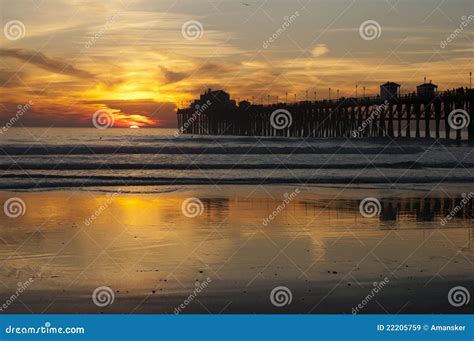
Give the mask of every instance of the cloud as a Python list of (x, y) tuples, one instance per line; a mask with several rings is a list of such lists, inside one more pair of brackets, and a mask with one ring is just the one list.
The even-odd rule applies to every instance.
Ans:
[(238, 65), (235, 65), (227, 63), (207, 62), (200, 64), (199, 61), (193, 61), (192, 65), (195, 66), (189, 71), (173, 71), (163, 66), (159, 66), (161, 70), (164, 80), (164, 85), (181, 82), (179, 81), (189, 78), (193, 76), (199, 76), (201, 80), (206, 76), (211, 76), (213, 77), (217, 74), (222, 75), (226, 73), (230, 73), (238, 70)]
[[(114, 127), (127, 127), (131, 125), (137, 124), (144, 127), (162, 127), (173, 128), (177, 126), (176, 107), (174, 103), (168, 102), (157, 102), (151, 99), (133, 100), (116, 100), (82, 101), (69, 105), (59, 102), (51, 102), (46, 99), (35, 100), (33, 107), (24, 114), (16, 125), (19, 126), (48, 126), (65, 127), (69, 126), (84, 127), (92, 127), (92, 119), (94, 112), (100, 109), (106, 109), (113, 113), (115, 120)], [(27, 101), (23, 103), (15, 102), (2, 102), (0, 105), (0, 127), (10, 120), (18, 109), (18, 105), (24, 105)]]
[(172, 127), (176, 126), (177, 122), (175, 108), (176, 110), (176, 104), (169, 102), (157, 102), (151, 99), (143, 99), (139, 100), (111, 100), (89, 101), (85, 102), (88, 104), (97, 104), (108, 107), (113, 111), (119, 110), (117, 114), (121, 120), (127, 121), (127, 119), (139, 122), (149, 126)]
[(199, 68), (199, 72), (204, 73), (213, 73), (220, 72), (221, 74), (227, 72), (231, 72), (234, 68), (232, 65), (220, 63), (208, 62), (204, 64)]
[(5, 57), (9, 57), (17, 59), (31, 64), (48, 71), (59, 74), (68, 75), (84, 79), (95, 79), (94, 75), (86, 71), (82, 70), (76, 68), (70, 64), (60, 59), (47, 57), (47, 56), (40, 52), (35, 51), (31, 51), (23, 49), (10, 49), (0, 48), (0, 56)]
[(20, 72), (16, 72), (0, 69), (0, 87), (5, 87), (3, 88), (22, 86), (23, 84), (22, 80), (21, 79), (24, 75), (24, 74)]
[(172, 71), (168, 69), (163, 66), (160, 66), (161, 71), (164, 78), (165, 83), (163, 84), (169, 84), (176, 83), (190, 76), (190, 74), (189, 73)]
[(329, 48), (324, 44), (318, 44), (311, 52), (311, 54), (315, 57), (319, 57), (324, 55), (328, 53), (329, 52)]

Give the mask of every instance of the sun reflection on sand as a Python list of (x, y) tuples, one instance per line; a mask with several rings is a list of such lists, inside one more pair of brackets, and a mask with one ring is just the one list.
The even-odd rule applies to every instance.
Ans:
[[(208, 276), (214, 279), (213, 290), (229, 290), (257, 286), (280, 281), (328, 281), (350, 270), (371, 250), (395, 268), (402, 262), (405, 255), (420, 247), (411, 263), (420, 264), (426, 273), (438, 268), (437, 257), (452, 257), (453, 249), (448, 247), (436, 220), (420, 222), (409, 212), (401, 211), (396, 214), (398, 220), (385, 222), (379, 218), (365, 219), (359, 214), (356, 201), (346, 198), (333, 202), (325, 201), (324, 194), (303, 193), (286, 207), (267, 227), (262, 224), (263, 218), (272, 212), (283, 197), (283, 190), (270, 195), (259, 191), (250, 196), (240, 196), (239, 190), (203, 192), (198, 188), (190, 192), (173, 192), (157, 194), (85, 192), (71, 191), (20, 193), (28, 208), (27, 215), (17, 219), (0, 218), (0, 238), (7, 243), (0, 252), (3, 263), (0, 280), (8, 285), (13, 285), (27, 275), (36, 278), (35, 290), (53, 289), (86, 290), (105, 284), (125, 294), (137, 294), (157, 289), (162, 295), (184, 292)], [(449, 232), (450, 244), (458, 246), (463, 245), (470, 238), (471, 228), (461, 220)], [(360, 266), (357, 275), (361, 278), (370, 278), (387, 269), (375, 258), (368, 257)], [(182, 202), (190, 196), (202, 197), (203, 213), (194, 218), (188, 218), (181, 211)], [(466, 273), (465, 264), (461, 262), (443, 270), (444, 275)], [(403, 268), (399, 270), (399, 276), (420, 275)], [(433, 236), (422, 244), (427, 232), (426, 228), (435, 231)], [(8, 193), (3, 192), (0, 199), (8, 198)], [(398, 228), (397, 234), (391, 234), (392, 228)]]

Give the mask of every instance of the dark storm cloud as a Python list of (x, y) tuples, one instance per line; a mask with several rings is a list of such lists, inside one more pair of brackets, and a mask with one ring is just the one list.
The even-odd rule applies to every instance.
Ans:
[(76, 68), (72, 65), (60, 59), (47, 57), (47, 56), (40, 52), (22, 49), (8, 49), (2, 48), (0, 51), (0, 57), (9, 57), (29, 63), (43, 69), (54, 73), (68, 75), (84, 79), (93, 79), (96, 77), (89, 72)]

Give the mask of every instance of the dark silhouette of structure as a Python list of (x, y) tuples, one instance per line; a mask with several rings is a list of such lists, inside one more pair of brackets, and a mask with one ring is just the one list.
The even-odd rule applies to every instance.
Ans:
[(434, 97), (436, 94), (438, 86), (432, 83), (431, 81), (428, 83), (427, 84), (425, 80), (425, 83), (421, 84), (422, 85), (417, 86), (417, 95), (423, 97), (429, 97), (427, 98)]
[(388, 82), (380, 86), (380, 94), (381, 98), (383, 101), (388, 100), (395, 99), (399, 97), (400, 84), (399, 84), (392, 82)]
[[(433, 137), (440, 138), (440, 127), (444, 121), (445, 138), (449, 139), (453, 137), (459, 141), (462, 137), (462, 129), (467, 130), (469, 140), (474, 140), (474, 90), (465, 88), (437, 92), (437, 85), (425, 82), (417, 87), (417, 92), (401, 95), (399, 91), (400, 84), (389, 82), (381, 85), (381, 94), (373, 97), (341, 98), (334, 100), (304, 101), (292, 103), (280, 103), (264, 105), (242, 101), (237, 105), (224, 90), (214, 91), (210, 89), (203, 94), (199, 100), (195, 100), (190, 108), (177, 110), (178, 124), (182, 133), (189, 134), (261, 136), (306, 137), (422, 137), (422, 130), (427, 138)], [(449, 116), (455, 109), (458, 113), (462, 109), (468, 127), (453, 129)], [(281, 113), (286, 111), (289, 120), (281, 126), (274, 125), (274, 112)]]

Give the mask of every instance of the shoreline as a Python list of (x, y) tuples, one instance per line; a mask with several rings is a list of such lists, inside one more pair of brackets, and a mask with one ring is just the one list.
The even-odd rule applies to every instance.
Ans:
[[(140, 178), (131, 178), (127, 177), (120, 180), (112, 181), (118, 177), (108, 176), (104, 176), (102, 182), (87, 182), (33, 183), (19, 185), (15, 184), (8, 185), (4, 184), (0, 184), (0, 191), (30, 190), (34, 189), (45, 190), (63, 189), (66, 190), (80, 190), (83, 188), (106, 187), (137, 187), (141, 186), (145, 187), (160, 186), (181, 186), (185, 185), (194, 186), (202, 186), (217, 185), (221, 186), (272, 185), (346, 185), (350, 186), (365, 185), (378, 185), (389, 186), (392, 190), (394, 185), (427, 185), (431, 184), (452, 185), (456, 185), (470, 183), (474, 183), (474, 176), (470, 177), (429, 177), (412, 179), (408, 178), (384, 177), (384, 182), (380, 179), (366, 178), (343, 178), (336, 181), (333, 179), (316, 179), (310, 178), (306, 179), (270, 178), (263, 179), (259, 178), (251, 179), (223, 179), (219, 178), (191, 179), (168, 179), (140, 180)], [(41, 178), (48, 178), (48, 176), (38, 176)], [(84, 177), (81, 179), (90, 179), (90, 177)], [(55, 176), (51, 178), (59, 178)]]
[[(255, 188), (255, 184), (249, 183), (232, 183), (228, 184), (224, 183), (214, 184), (214, 188), (209, 187), (209, 183), (167, 183), (157, 184), (155, 183), (143, 185), (128, 184), (118, 183), (120, 184), (97, 185), (64, 187), (66, 186), (48, 187), (20, 188), (12, 185), (11, 188), (2, 188), (0, 185), (0, 193), (32, 193), (71, 193), (75, 192), (82, 193), (111, 193), (134, 194), (163, 194), (176, 192), (197, 191), (203, 190), (208, 195), (213, 196), (213, 194), (220, 191), (215, 188), (232, 188), (237, 190), (241, 194), (251, 190)], [(448, 193), (457, 196), (467, 192), (465, 181), (452, 181), (454, 182), (439, 183), (435, 190), (432, 188), (431, 183), (415, 183), (411, 182), (395, 184), (378, 182), (370, 183), (340, 183), (336, 182), (320, 183), (296, 183), (288, 182), (259, 184), (262, 188), (277, 189), (296, 189), (295, 185), (302, 185), (297, 187), (304, 192), (321, 194), (320, 190), (324, 193), (328, 193), (332, 190), (342, 189), (344, 193), (353, 193), (357, 196), (361, 190), (377, 191), (378, 190), (386, 190), (393, 194), (405, 195), (408, 193), (417, 193), (428, 192), (438, 194)]]

